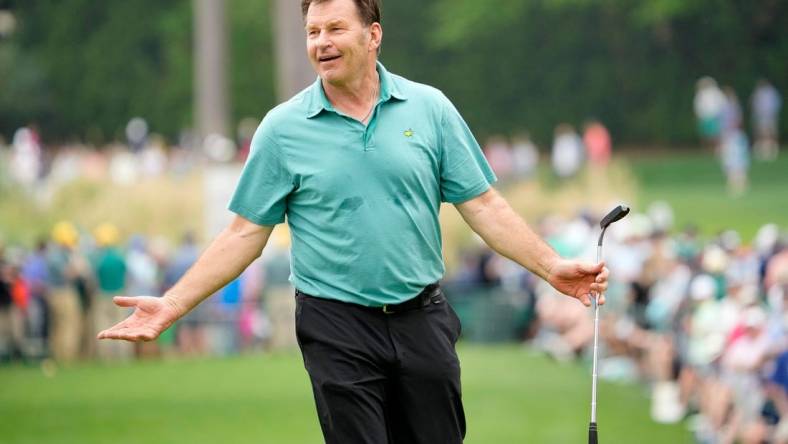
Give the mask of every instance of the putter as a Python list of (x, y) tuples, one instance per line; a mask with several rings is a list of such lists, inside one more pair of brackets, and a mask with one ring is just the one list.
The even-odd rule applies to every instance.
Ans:
[[(595, 312), (594, 317), (594, 334), (593, 357), (592, 384), (591, 418), (589, 426), (589, 444), (598, 444), (596, 411), (597, 399), (597, 370), (598, 348), (599, 320), (599, 310), (598, 299), (602, 294), (597, 294), (592, 297)], [(601, 232), (598, 242), (597, 249), (597, 264), (602, 260), (602, 252), (603, 238), (606, 230), (610, 225), (626, 216), (629, 212), (630, 208), (623, 205), (619, 205), (608, 213), (600, 222)]]

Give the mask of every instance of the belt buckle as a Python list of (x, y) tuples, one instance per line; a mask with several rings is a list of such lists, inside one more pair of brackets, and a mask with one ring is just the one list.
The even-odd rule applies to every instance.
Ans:
[(390, 310), (389, 308), (389, 304), (385, 304), (384, 306), (383, 304), (382, 310), (384, 314), (394, 314), (395, 312)]

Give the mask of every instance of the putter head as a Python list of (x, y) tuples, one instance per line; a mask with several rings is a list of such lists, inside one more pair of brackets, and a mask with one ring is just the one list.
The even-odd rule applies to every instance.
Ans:
[(630, 208), (624, 205), (619, 205), (608, 213), (600, 222), (600, 227), (604, 230), (611, 224), (621, 219), (626, 216), (630, 212)]

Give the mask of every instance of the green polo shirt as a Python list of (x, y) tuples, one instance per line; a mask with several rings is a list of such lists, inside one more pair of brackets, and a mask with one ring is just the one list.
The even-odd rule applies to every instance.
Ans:
[(105, 296), (113, 295), (122, 292), (125, 286), (126, 273), (127, 269), (125, 260), (122, 254), (114, 247), (103, 248), (98, 252), (94, 262), (94, 271), (97, 279), (98, 287)]
[(310, 295), (370, 306), (398, 303), (414, 297), (427, 285), (440, 279), (444, 272), (439, 212), (441, 202), (459, 203), (477, 196), (487, 190), (496, 179), (470, 130), (450, 101), (438, 90), (389, 73), (379, 62), (380, 97), (367, 125), (337, 111), (327, 99), (320, 80), (267, 114), (254, 135), (250, 154), (229, 207), (231, 211), (257, 224), (275, 225), (287, 219), (292, 235), (291, 281), (296, 288)]

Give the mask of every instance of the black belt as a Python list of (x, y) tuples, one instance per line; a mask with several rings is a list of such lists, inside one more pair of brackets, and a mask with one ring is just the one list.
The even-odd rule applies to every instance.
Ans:
[[(432, 304), (439, 304), (445, 302), (438, 283), (434, 283), (426, 286), (418, 295), (413, 298), (397, 304), (387, 304), (380, 307), (369, 307), (351, 304), (378, 312), (382, 311), (385, 314), (392, 314), (401, 313), (422, 308)], [(296, 290), (297, 294), (310, 297), (315, 297), (298, 290)]]
[(427, 285), (416, 297), (397, 304), (386, 304), (379, 308), (386, 314), (391, 314), (400, 313), (425, 307), (432, 303), (439, 304), (443, 302), (443, 298), (438, 283)]

